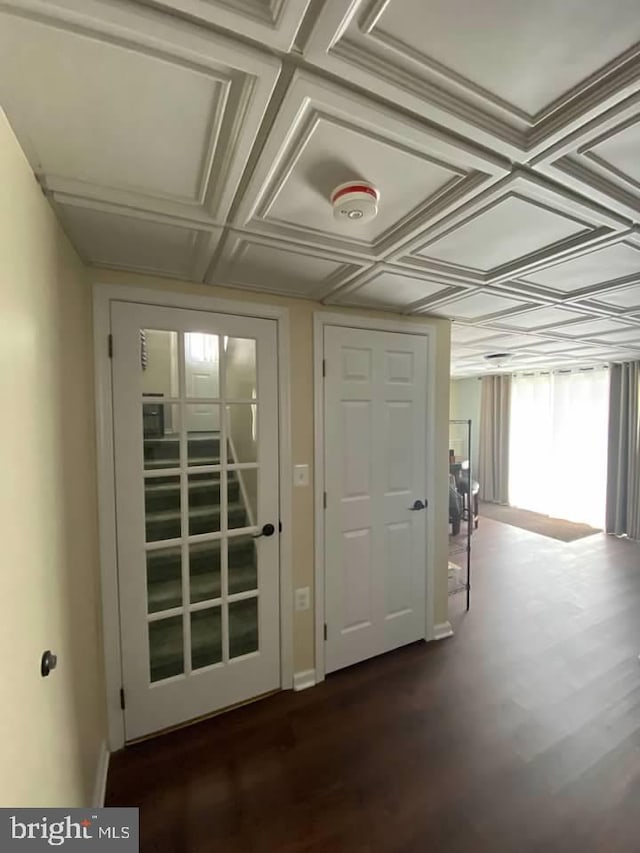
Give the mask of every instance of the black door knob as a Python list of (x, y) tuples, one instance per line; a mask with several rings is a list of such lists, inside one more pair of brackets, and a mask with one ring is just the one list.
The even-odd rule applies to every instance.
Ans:
[(413, 505), (413, 506), (408, 508), (412, 511), (420, 511), (426, 509), (427, 505), (428, 502), (426, 500), (424, 503), (420, 500), (416, 500)]
[(41, 673), (42, 677), (47, 677), (53, 669), (55, 669), (57, 665), (57, 656), (48, 650), (43, 653), (41, 660)]
[(275, 532), (275, 525), (268, 523), (263, 526), (261, 533), (257, 534), (252, 538), (268, 537), (272, 536)]

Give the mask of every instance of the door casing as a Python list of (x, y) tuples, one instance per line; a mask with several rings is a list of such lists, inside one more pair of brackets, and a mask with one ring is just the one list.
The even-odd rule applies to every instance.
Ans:
[(277, 324), (279, 449), (280, 517), (282, 528), (280, 547), (280, 585), (281, 689), (293, 688), (293, 591), (292, 568), (292, 471), (290, 403), (289, 311), (285, 308), (255, 303), (176, 293), (129, 286), (98, 283), (93, 287), (94, 350), (100, 569), (108, 733), (108, 747), (110, 751), (121, 749), (125, 742), (124, 715), (120, 705), (122, 679), (118, 589), (112, 386), (111, 365), (109, 350), (111, 303), (115, 301), (150, 304), (162, 307), (194, 310), (275, 320)]
[[(356, 329), (418, 335), (427, 338), (427, 386), (425, 390), (427, 398), (426, 458), (428, 470), (433, 472), (436, 468), (434, 431), (435, 427), (435, 358), (436, 330), (433, 325), (373, 318), (354, 315), (315, 312), (314, 317), (314, 398), (315, 492), (314, 496), (315, 514), (315, 683), (325, 679), (324, 629), (325, 621), (325, 546), (324, 503), (325, 481), (324, 390), (323, 386), (324, 326), (338, 326)], [(435, 572), (435, 552), (433, 516), (433, 509), (438, 498), (434, 489), (433, 478), (429, 478), (427, 485), (427, 498), (429, 506), (426, 522), (427, 547), (426, 552), (426, 601), (425, 640), (434, 640)]]

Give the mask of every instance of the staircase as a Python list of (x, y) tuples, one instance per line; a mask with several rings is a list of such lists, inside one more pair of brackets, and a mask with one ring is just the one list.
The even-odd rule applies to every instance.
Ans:
[[(182, 531), (180, 477), (172, 474), (145, 480), (145, 516), (146, 542), (156, 542), (179, 538)], [(182, 548), (178, 545), (147, 553), (147, 587), (149, 612), (154, 613), (182, 606)], [(188, 474), (188, 534), (192, 536), (219, 531), (221, 526), (221, 473)], [(190, 604), (221, 597), (221, 541), (189, 544), (189, 576)], [(151, 668), (153, 681), (172, 676), (181, 671), (182, 655), (181, 633), (174, 620), (168, 618), (165, 631), (158, 622), (154, 627)], [(228, 539), (228, 576), (229, 594), (255, 589), (257, 585), (257, 565), (254, 542), (247, 536)], [(218, 662), (223, 655), (219, 612), (217, 608), (192, 619), (192, 661), (194, 668)], [(144, 439), (144, 457), (145, 471), (179, 467), (179, 436), (170, 433), (163, 436), (147, 435)], [(189, 466), (220, 464), (220, 435), (212, 432), (192, 434), (187, 441)], [(250, 522), (243, 498), (237, 472), (227, 472), (228, 529), (247, 527)], [(257, 646), (257, 627), (254, 618), (244, 620), (236, 618), (233, 625), (233, 648), (236, 656), (255, 650)]]

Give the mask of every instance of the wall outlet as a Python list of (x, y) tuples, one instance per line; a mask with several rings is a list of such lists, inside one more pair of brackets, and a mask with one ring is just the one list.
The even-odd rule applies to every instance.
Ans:
[(300, 487), (309, 486), (309, 465), (305, 464), (294, 465), (294, 485)]
[(308, 610), (310, 607), (310, 590), (309, 586), (304, 588), (299, 588), (295, 590), (295, 611), (301, 611)]

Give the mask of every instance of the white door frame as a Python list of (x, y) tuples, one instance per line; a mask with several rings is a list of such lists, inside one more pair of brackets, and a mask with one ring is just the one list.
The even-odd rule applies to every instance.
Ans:
[(94, 352), (100, 567), (109, 750), (113, 751), (123, 748), (125, 741), (124, 714), (120, 706), (120, 693), (122, 678), (118, 585), (111, 360), (108, 352), (111, 305), (113, 301), (139, 303), (158, 306), (275, 320), (277, 324), (279, 447), (279, 474), (280, 518), (282, 525), (280, 548), (280, 642), (281, 689), (293, 688), (293, 592), (292, 569), (292, 474), (290, 400), (289, 309), (263, 304), (229, 300), (217, 297), (199, 296), (131, 286), (96, 283), (93, 290)]
[[(314, 497), (315, 533), (315, 681), (319, 682), (325, 679), (324, 627), (325, 621), (325, 546), (324, 503), (325, 481), (324, 458), (325, 451), (323, 366), (324, 350), (324, 327), (328, 325), (367, 330), (418, 335), (427, 338), (427, 403), (426, 456), (428, 470), (433, 473), (436, 467), (434, 438), (436, 327), (428, 322), (419, 325), (413, 322), (388, 320), (356, 315), (314, 312), (314, 448), (315, 492)], [(434, 541), (433, 510), (439, 497), (435, 493), (432, 475), (427, 482), (427, 498), (429, 507), (426, 520), (427, 549), (426, 554), (426, 607), (425, 640), (434, 640), (435, 545)]]

